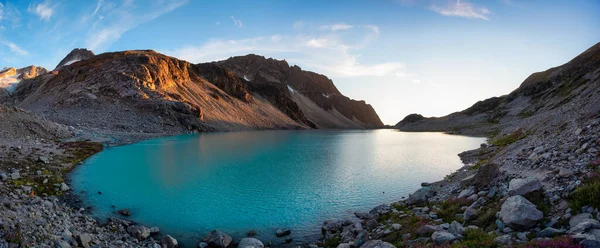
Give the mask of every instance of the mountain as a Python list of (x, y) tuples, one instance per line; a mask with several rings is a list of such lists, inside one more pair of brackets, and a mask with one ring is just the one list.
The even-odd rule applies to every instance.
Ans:
[(15, 90), (16, 86), (21, 80), (26, 79), (33, 78), (39, 75), (44, 74), (48, 72), (45, 68), (31, 65), (23, 68), (17, 69), (12, 67), (8, 68), (5, 68), (0, 71), (0, 102), (2, 102), (3, 97), (11, 93)]
[(293, 100), (305, 114), (308, 119), (320, 128), (375, 128), (384, 126), (372, 106), (362, 101), (353, 100), (345, 96), (337, 89), (332, 80), (323, 75), (303, 70), (297, 66), (291, 66), (284, 60), (277, 60), (256, 55), (250, 55), (234, 57), (216, 63), (234, 72), (237, 76), (252, 82), (272, 83), (286, 86), (289, 90)]
[(82, 48), (77, 48), (73, 50), (62, 60), (61, 60), (54, 70), (58, 70), (60, 68), (71, 64), (80, 61), (88, 59), (96, 55), (92, 51)]
[(534, 73), (525, 79), (519, 87), (507, 95), (487, 99), (476, 103), (468, 109), (442, 117), (436, 117), (426, 118), (417, 114), (412, 114), (406, 117), (395, 126), (401, 130), (408, 131), (440, 131), (482, 135), (495, 133), (508, 127), (533, 127), (541, 123), (552, 124), (567, 118), (579, 118), (583, 115), (598, 113), (600, 109), (600, 42), (565, 64), (542, 72)]

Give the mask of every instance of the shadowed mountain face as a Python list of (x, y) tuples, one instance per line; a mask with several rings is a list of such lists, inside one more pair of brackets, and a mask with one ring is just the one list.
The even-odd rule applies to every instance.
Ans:
[(231, 70), (238, 76), (252, 82), (263, 83), (271, 83), (286, 86), (292, 94), (293, 99), (311, 122), (315, 123), (319, 128), (369, 128), (382, 127), (383, 124), (374, 110), (371, 106), (363, 101), (359, 101), (353, 100), (341, 94), (330, 79), (323, 75), (308, 71), (303, 70), (297, 66), (290, 67), (286, 61), (271, 59), (267, 59), (261, 56), (251, 54), (244, 56), (234, 57), (215, 63)]
[[(508, 95), (490, 98), (476, 103), (468, 109), (442, 117), (425, 118), (417, 114), (411, 114), (397, 124), (396, 127), (405, 131), (448, 131), (469, 134), (476, 134), (480, 135), (490, 133), (515, 125), (532, 125), (539, 124), (545, 121), (549, 123), (554, 121), (552, 116), (575, 117), (573, 113), (580, 115), (592, 114), (600, 112), (600, 42), (570, 61), (563, 65), (530, 75), (520, 86)], [(591, 113), (581, 113), (585, 110)], [(536, 124), (533, 120), (537, 120)]]

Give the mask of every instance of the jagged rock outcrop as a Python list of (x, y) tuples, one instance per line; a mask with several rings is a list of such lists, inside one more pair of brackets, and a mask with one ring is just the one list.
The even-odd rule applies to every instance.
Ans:
[(61, 60), (54, 70), (58, 70), (62, 67), (72, 64), (76, 62), (88, 59), (96, 55), (92, 51), (82, 48), (76, 48), (71, 51), (65, 58)]
[(291, 66), (284, 60), (277, 60), (256, 55), (250, 55), (234, 57), (216, 63), (232, 71), (240, 77), (252, 82), (280, 84), (288, 87), (293, 99), (311, 122), (315, 123), (317, 127), (324, 128), (370, 128), (383, 127), (382, 123), (372, 106), (362, 101), (353, 100), (341, 94), (330, 79), (323, 75), (303, 70), (297, 66)]
[(558, 115), (556, 111), (565, 112), (577, 109), (589, 109), (590, 113), (600, 109), (600, 99), (598, 89), (600, 74), (600, 42), (565, 64), (542, 72), (534, 73), (524, 80), (522, 84), (508, 95), (490, 98), (476, 103), (468, 109), (442, 117), (420, 118), (416, 115), (410, 115), (395, 126), (401, 130), (408, 131), (442, 131), (469, 134), (485, 135), (523, 122), (527, 126), (535, 126), (535, 122), (528, 123), (521, 120), (535, 119), (539, 121), (550, 121), (552, 117)]
[[(15, 105), (41, 115), (57, 122), (111, 136), (116, 133), (137, 133), (174, 134), (192, 131), (220, 131), (235, 130), (309, 128), (308, 121), (303, 122), (302, 114), (294, 103), (282, 112), (277, 104), (272, 104), (269, 100), (272, 95), (264, 96), (251, 90), (254, 86), (237, 77), (231, 72), (216, 65), (196, 65), (151, 51), (130, 51), (101, 54), (64, 67), (57, 71), (24, 81), (18, 86), (12, 99)], [(271, 89), (264, 92), (278, 91)], [(295, 107), (296, 111), (288, 111)]]

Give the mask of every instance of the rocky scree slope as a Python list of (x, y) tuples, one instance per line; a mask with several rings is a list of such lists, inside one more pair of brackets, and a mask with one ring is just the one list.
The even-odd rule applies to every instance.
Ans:
[(215, 63), (231, 70), (238, 76), (252, 82), (277, 84), (288, 87), (293, 99), (311, 122), (315, 123), (318, 128), (377, 128), (384, 126), (371, 105), (367, 104), (363, 101), (356, 101), (342, 95), (330, 79), (323, 75), (303, 70), (297, 66), (291, 66), (285, 61), (273, 59), (251, 54), (250, 55), (234, 57)]
[[(64, 67), (59, 70), (22, 82), (17, 88), (12, 98), (15, 106), (26, 109), (59, 123), (111, 137), (128, 136), (139, 134), (155, 134), (159, 135), (185, 133), (192, 131), (218, 131), (268, 129), (285, 129), (308, 128), (312, 124), (305, 119), (294, 103), (285, 99), (289, 93), (271, 85), (254, 86), (216, 65), (196, 65), (151, 51), (125, 51), (120, 52), (100, 54)], [(258, 93), (261, 88), (263, 93), (274, 93), (263, 97)], [(259, 89), (255, 93), (251, 89)], [(287, 112), (282, 112), (278, 107)]]
[(532, 119), (548, 118), (559, 113), (561, 109), (570, 109), (575, 113), (580, 114), (584, 111), (591, 113), (598, 109), (598, 72), (600, 65), (600, 42), (570, 61), (563, 65), (530, 75), (519, 87), (507, 95), (487, 99), (476, 103), (468, 109), (442, 117), (436, 117), (426, 118), (417, 114), (411, 114), (397, 124), (396, 128), (406, 131), (440, 131), (482, 135), (490, 135), (508, 127), (522, 125), (532, 126), (537, 124)]

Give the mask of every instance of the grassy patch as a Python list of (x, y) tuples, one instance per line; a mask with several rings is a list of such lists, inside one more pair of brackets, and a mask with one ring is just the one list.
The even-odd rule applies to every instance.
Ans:
[(528, 135), (521, 129), (519, 129), (508, 135), (501, 137), (499, 137), (490, 141), (490, 144), (497, 146), (506, 146), (514, 143), (521, 139), (522, 139)]
[(441, 207), (440, 210), (436, 211), (437, 215), (447, 223), (450, 223), (455, 220), (460, 222), (461, 220), (455, 216), (458, 214), (461, 214), (465, 211), (460, 209), (464, 206), (468, 206), (473, 202), (463, 198), (460, 199), (454, 198), (443, 202), (440, 207)]
[(497, 243), (494, 240), (497, 236), (489, 234), (484, 231), (480, 229), (472, 229), (466, 231), (464, 239), (460, 243), (454, 244), (448, 247), (455, 248), (459, 248), (466, 247), (473, 248), (471, 247), (482, 248), (494, 248), (499, 247)]
[(583, 185), (578, 187), (571, 195), (569, 199), (573, 209), (580, 210), (582, 207), (590, 205), (596, 208), (600, 208), (600, 175), (594, 172), (594, 175), (588, 178), (584, 181)]
[(65, 149), (68, 155), (64, 162), (72, 164), (76, 164), (86, 159), (94, 154), (99, 152), (103, 150), (103, 145), (97, 142), (83, 141), (76, 142), (67, 142), (61, 143), (61, 148)]

